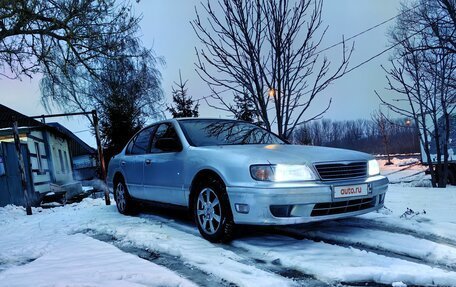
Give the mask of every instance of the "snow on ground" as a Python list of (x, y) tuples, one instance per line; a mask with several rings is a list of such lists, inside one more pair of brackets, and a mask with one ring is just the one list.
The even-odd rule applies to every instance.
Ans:
[(397, 212), (406, 212), (407, 208), (411, 209), (416, 212), (420, 212), (416, 219), (418, 221), (423, 221), (432, 220), (436, 222), (448, 222), (456, 224), (456, 196), (456, 186), (448, 186), (444, 189), (440, 188), (416, 187), (412, 187), (399, 184), (390, 184), (386, 197), (386, 201), (385, 206)]
[(358, 227), (349, 227), (337, 228), (337, 225), (330, 225), (326, 226), (321, 226), (313, 231), (307, 233), (312, 236), (333, 240), (342, 241), (346, 243), (358, 244), (362, 244), (371, 248), (384, 250), (395, 253), (405, 255), (445, 266), (456, 267), (456, 249), (447, 245), (434, 242), (430, 240), (419, 238), (409, 234), (395, 234), (391, 237), (391, 232), (380, 230), (375, 230)]
[[(272, 260), (279, 260), (282, 265), (312, 275), (325, 282), (374, 282), (388, 284), (399, 282), (415, 285), (434, 286), (456, 286), (456, 188), (438, 189), (406, 187), (400, 184), (391, 184), (385, 202), (387, 209), (357, 217), (322, 223), (309, 227), (305, 226), (292, 229), (307, 238), (322, 240), (322, 243), (311, 240), (297, 240), (282, 236), (272, 236), (234, 241), (234, 245), (248, 250), (260, 258)], [(402, 216), (407, 208), (419, 211), (418, 215), (412, 214), (407, 217)]]
[[(86, 235), (76, 235), (89, 231), (112, 235), (126, 245), (131, 244), (138, 247), (172, 255), (181, 258), (183, 262), (206, 272), (234, 283), (239, 286), (251, 286), (252, 282), (256, 282), (261, 286), (287, 286), (293, 284), (291, 280), (259, 269), (246, 263), (242, 263), (242, 258), (233, 252), (203, 240), (200, 236), (187, 233), (165, 225), (158, 221), (154, 222), (143, 218), (124, 216), (118, 213), (114, 205), (105, 206), (102, 199), (85, 199), (82, 203), (49, 209), (34, 209), (34, 215), (25, 217), (23, 208), (9, 206), (0, 210), (0, 263), (6, 271), (0, 273), (0, 282), (7, 282), (6, 286), (13, 285), (19, 273), (26, 276), (22, 280), (36, 281), (32, 273), (29, 278), (26, 266), (33, 264), (39, 266), (33, 268), (45, 270), (48, 255), (53, 254), (53, 260), (65, 262), (67, 256), (63, 251), (64, 247), (61, 243), (70, 240), (74, 243), (68, 246), (67, 252), (73, 252), (73, 247), (78, 245), (76, 240), (71, 238), (75, 236), (80, 239), (87, 238)], [(118, 273), (119, 270), (111, 269), (110, 264), (105, 265), (103, 260), (103, 245), (107, 248), (110, 244), (100, 244), (101, 255), (74, 258), (75, 262), (69, 263), (78, 266), (85, 266), (87, 262), (105, 268), (116, 279), (148, 286), (177, 286), (177, 282), (183, 286), (191, 285), (190, 282), (163, 268), (151, 263), (152, 268), (138, 268), (136, 273)], [(77, 268), (65, 268), (60, 272), (67, 275), (69, 285), (86, 286), (83, 279), (79, 280), (81, 273)], [(117, 262), (127, 265), (135, 265), (134, 258), (130, 256), (124, 261), (119, 255)], [(59, 286), (61, 277), (51, 277), (46, 286)], [(79, 249), (87, 246), (86, 241), (82, 240), (79, 245)], [(167, 274), (170, 280), (157, 280)], [(10, 267), (22, 264), (27, 264), (22, 267)], [(167, 271), (162, 274), (158, 271), (163, 270)], [(90, 272), (84, 275), (90, 277)], [(154, 282), (153, 277), (158, 277)], [(123, 253), (118, 249), (119, 254)]]
[(384, 159), (378, 160), (381, 168), (381, 173), (386, 176), (387, 176), (391, 183), (410, 183), (422, 185), (429, 186), (429, 183), (422, 181), (427, 181), (430, 177), (423, 172), (428, 168), (422, 165), (421, 166), (419, 159), (415, 157), (409, 158), (405, 158), (401, 159), (396, 157), (391, 158), (392, 165), (386, 165), (387, 161), (388, 160)]
[[(53, 238), (52, 248), (33, 261), (27, 264), (10, 268), (0, 274), (0, 282), (5, 286), (55, 286), (150, 286), (196, 286), (187, 280), (180, 277), (172, 271), (127, 253), (122, 252), (112, 245), (104, 243), (81, 234), (76, 234), (71, 236), (57, 236)], [(31, 237), (24, 240), (35, 240)]]
[[(5, 286), (129, 286), (194, 286), (196, 282), (204, 286), (204, 281), (194, 279), (191, 270), (199, 270), (200, 274), (211, 277), (215, 285), (258, 286), (286, 286), (307, 285), (292, 275), (282, 275), (300, 273), (321, 285), (337, 286), (341, 281), (356, 284), (369, 284), (380, 283), (395, 286), (415, 285), (424, 286), (456, 286), (456, 187), (437, 189), (410, 186), (410, 182), (427, 179), (423, 172), (425, 168), (412, 159), (393, 159), (394, 165), (382, 166), (382, 173), (398, 184), (390, 184), (385, 203), (386, 207), (380, 211), (352, 218), (293, 228), (295, 233), (302, 235), (302, 239), (272, 230), (253, 231), (248, 227), (247, 232), (227, 246), (209, 243), (200, 237), (196, 228), (191, 222), (182, 222), (170, 216), (147, 214), (133, 217), (120, 215), (114, 205), (106, 207), (101, 199), (85, 199), (82, 203), (47, 209), (36, 208), (32, 216), (26, 216), (23, 208), (10, 206), (0, 209), (0, 285)], [(182, 274), (181, 270), (171, 265), (161, 266), (126, 252), (118, 246), (138, 248), (172, 256), (181, 267), (190, 269), (190, 275)], [(111, 236), (117, 243), (98, 241), (96, 234)]]
[(287, 237), (271, 236), (272, 237), (254, 238), (234, 242), (234, 245), (248, 250), (270, 260), (279, 260), (283, 266), (296, 269), (307, 274), (311, 274), (320, 279), (327, 282), (375, 282), (388, 284), (401, 281), (416, 285), (435, 285), (452, 286), (456, 285), (456, 272), (450, 272), (437, 268), (433, 268), (426, 265), (413, 263), (405, 260), (388, 257), (357, 249), (342, 247), (335, 245), (307, 240), (296, 240)]

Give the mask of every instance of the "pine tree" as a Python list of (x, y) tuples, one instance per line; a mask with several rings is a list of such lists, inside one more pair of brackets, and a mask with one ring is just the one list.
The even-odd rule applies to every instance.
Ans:
[(252, 101), (249, 98), (247, 94), (243, 94), (241, 97), (241, 95), (237, 95), (234, 97), (234, 101), (236, 105), (235, 109), (235, 115), (236, 119), (252, 123), (255, 122), (255, 117), (256, 115), (255, 108)]
[(172, 105), (167, 107), (167, 110), (172, 114), (173, 118), (192, 117), (198, 117), (199, 115), (198, 109), (199, 107), (198, 103), (195, 104), (191, 97), (187, 96), (187, 90), (186, 85), (188, 81), (187, 79), (184, 83), (182, 80), (181, 73), (179, 70), (179, 83), (174, 82), (176, 87), (172, 87), (172, 93), (174, 106)]

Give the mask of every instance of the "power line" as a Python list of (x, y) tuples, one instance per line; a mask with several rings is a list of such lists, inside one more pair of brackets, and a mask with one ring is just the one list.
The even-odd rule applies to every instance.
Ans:
[[(376, 58), (406, 41), (422, 32), (426, 29), (429, 28), (426, 24), (423, 28), (412, 34), (408, 36), (404, 39), (399, 41), (393, 45), (385, 49), (371, 57), (357, 65), (351, 68), (344, 73), (347, 74), (356, 69), (366, 64)], [(443, 19), (445, 17), (441, 17), (441, 18), (435, 20), (438, 21), (439, 21)]]
[(91, 131), (91, 129), (85, 129), (87, 130), (82, 130), (73, 132), (74, 134), (79, 133), (81, 133)]
[[(212, 94), (198, 98), (193, 100), (194, 101), (198, 102), (202, 100), (206, 100), (205, 99), (213, 97), (215, 93)], [(221, 91), (217, 92), (217, 94), (226, 92), (234, 89), (232, 88), (227, 88)], [(237, 87), (240, 87), (240, 85), (237, 85)]]
[(415, 6), (410, 8), (402, 12), (375, 25), (352, 36), (339, 42), (332, 45), (317, 52), (317, 54), (319, 54), (323, 52), (333, 48), (362, 35), (370, 31), (391, 21), (408, 12), (414, 9), (419, 7), (419, 4)]

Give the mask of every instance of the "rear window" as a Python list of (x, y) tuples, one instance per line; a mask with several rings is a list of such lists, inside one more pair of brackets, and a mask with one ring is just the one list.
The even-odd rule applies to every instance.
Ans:
[(155, 127), (148, 127), (139, 133), (132, 141), (129, 145), (127, 149), (127, 151), (131, 154), (144, 154), (148, 152), (151, 136), (153, 132), (154, 128)]

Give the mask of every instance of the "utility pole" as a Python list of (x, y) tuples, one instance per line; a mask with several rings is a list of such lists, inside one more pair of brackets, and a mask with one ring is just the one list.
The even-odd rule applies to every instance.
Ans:
[(92, 114), (95, 131), (98, 154), (98, 155), (100, 162), (101, 174), (101, 178), (104, 183), (104, 189), (105, 201), (106, 205), (110, 205), (109, 188), (108, 190), (106, 179), (107, 178), (106, 174), (106, 170), (103, 152), (103, 148), (102, 148), (99, 130), (99, 122), (96, 110), (92, 110)]
[(21, 175), (21, 182), (24, 195), (24, 198), (26, 207), (26, 211), (27, 215), (32, 215), (32, 211), (27, 188), (25, 169), (24, 163), (21, 150), (21, 146), (20, 141), (18, 129), (18, 123), (13, 118), (13, 133), (16, 151), (18, 159), (19, 166), (19, 170)]

